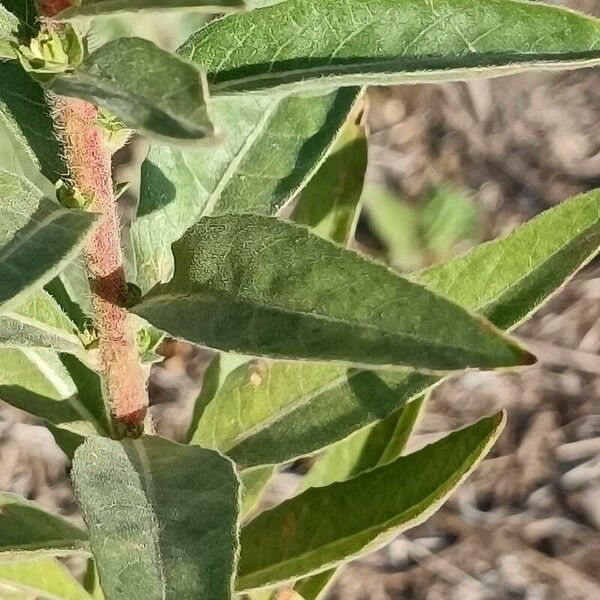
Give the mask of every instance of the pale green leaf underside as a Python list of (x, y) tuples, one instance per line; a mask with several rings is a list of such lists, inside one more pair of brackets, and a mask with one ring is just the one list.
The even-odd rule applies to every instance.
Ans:
[(178, 337), (227, 351), (285, 359), (301, 359), (378, 366), (411, 366), (422, 369), (439, 370), (461, 369), (468, 366), (493, 367), (523, 364), (530, 360), (529, 355), (486, 323), (443, 298), (396, 275), (385, 267), (322, 239), (306, 228), (259, 215), (226, 215), (200, 219), (174, 247), (175, 273), (172, 282), (156, 289), (133, 310), (158, 327)]
[[(349, 370), (334, 366), (279, 362), (265, 364), (258, 371), (261, 377), (252, 376), (257, 369), (251, 366), (240, 366), (205, 410), (193, 440), (197, 443), (222, 448), (242, 464), (277, 463), (318, 450), (390, 414), (440, 380), (415, 373), (390, 373)], [(482, 310), (496, 324), (510, 329), (532, 312), (597, 252), (600, 242), (600, 192), (596, 191), (569, 200), (526, 223), (504, 238), (495, 240), (420, 274), (415, 277), (442, 295), (446, 294), (469, 309)]]
[(118, 39), (107, 43), (87, 57), (81, 65), (71, 73), (59, 76), (51, 84), (51, 89), (59, 94), (85, 99), (117, 115), (129, 126), (146, 134), (173, 142), (197, 141), (211, 135), (213, 131), (204, 99), (200, 73), (193, 65), (163, 50), (148, 40), (133, 37)]
[(105, 438), (90, 438), (76, 451), (72, 474), (77, 498), (83, 511), (106, 600), (227, 600), (231, 595), (236, 562), (238, 505), (238, 483), (232, 463), (213, 451), (180, 445), (157, 437), (149, 437), (118, 442)]
[(109, 16), (116, 13), (151, 11), (182, 10), (196, 10), (217, 13), (243, 8), (244, 4), (243, 0), (82, 0), (79, 6), (74, 6), (60, 12), (56, 18), (61, 19), (69, 19), (84, 16)]
[(0, 386), (5, 389), (9, 387), (18, 387), (35, 395), (43, 396), (52, 401), (58, 402), (74, 394), (76, 389), (67, 371), (55, 352), (47, 350), (41, 350), (30, 348), (17, 349), (9, 348), (0, 348)]
[(213, 93), (224, 94), (279, 88), (292, 89), (308, 86), (406, 83), (412, 81), (461, 79), (470, 76), (487, 76), (543, 67), (589, 65), (600, 63), (600, 21), (562, 8), (511, 0), (333, 0), (324, 3), (310, 0), (290, 0), (281, 4), (211, 23), (190, 38), (181, 51), (208, 73)]
[(58, 352), (66, 352), (76, 354), (84, 350), (83, 345), (76, 332), (76, 325), (67, 317), (58, 304), (46, 291), (42, 290), (26, 298), (24, 303), (10, 311), (4, 311), (0, 318), (0, 346), (15, 347), (26, 347), (51, 349)]
[(0, 492), (0, 556), (3, 560), (25, 556), (44, 555), (62, 556), (87, 552), (87, 538), (86, 533), (58, 516), (48, 513), (40, 506), (14, 494)]
[(14, 48), (14, 46), (17, 40), (16, 35), (19, 25), (18, 19), (4, 7), (0, 5), (0, 60), (8, 58), (15, 58), (16, 54)]
[[(92, 395), (89, 387), (78, 392), (68, 370), (55, 352), (49, 350), (29, 348), (18, 349), (0, 348), (0, 398), (12, 406), (25, 411), (63, 430), (81, 435), (90, 435), (99, 431), (106, 432), (106, 420), (102, 413), (104, 411), (102, 399)], [(77, 359), (65, 355), (62, 359), (69, 364)]]
[(372, 372), (333, 366), (290, 362), (241, 365), (226, 380), (202, 415), (192, 442), (201, 446), (215, 448), (227, 453), (237, 462), (246, 466), (268, 463), (276, 464), (299, 455), (308, 454), (344, 437), (353, 431), (385, 417), (437, 380), (433, 377), (417, 373)]
[(25, 560), (0, 560), (0, 597), (5, 598), (4, 592), (17, 591), (35, 598), (40, 597), (50, 600), (92, 600), (92, 596), (90, 596), (64, 565), (52, 558), (37, 558)]
[(261, 514), (242, 529), (241, 541), (242, 549), (238, 574), (238, 590), (244, 590), (284, 581), (329, 568), (348, 558), (373, 549), (386, 541), (391, 531), (395, 534), (422, 522), (432, 514), (485, 456), (501, 431), (504, 423), (503, 413), (499, 413), (451, 434), (415, 453), (346, 481), (319, 488), (312, 488), (272, 509)]
[(170, 245), (177, 240), (203, 215), (233, 211), (272, 214), (290, 199), (306, 182), (323, 159), (338, 133), (357, 97), (357, 89), (346, 89), (322, 95), (260, 96), (213, 99), (211, 103), (211, 114), (217, 133), (223, 136), (222, 142), (215, 146), (184, 149), (154, 143), (142, 168), (140, 202), (136, 219), (131, 228), (131, 248), (136, 282), (145, 292), (158, 283), (169, 281), (174, 264)]
[(250, 514), (258, 505), (268, 483), (274, 474), (275, 468), (270, 466), (263, 466), (252, 469), (247, 469), (241, 473), (240, 477), (242, 485), (242, 501), (241, 514), (242, 518)]
[(374, 467), (383, 465), (399, 457), (404, 449), (424, 404), (426, 396), (421, 396), (397, 411), (371, 426), (362, 429), (350, 437), (327, 448), (322, 456), (318, 458), (316, 463), (302, 480), (302, 489), (325, 486), (337, 481), (343, 481)]
[(15, 174), (0, 171), (0, 210), (2, 217), (0, 224), (0, 310), (4, 312), (21, 304), (27, 295), (38, 290), (49, 281), (81, 250), (96, 218), (93, 214), (84, 211), (72, 209), (67, 210), (42, 195), (40, 191), (28, 182)]
[(333, 150), (315, 175), (301, 192), (295, 204), (292, 220), (310, 227), (321, 236), (346, 246), (351, 238), (360, 210), (359, 206), (367, 164), (367, 143), (365, 128), (349, 120), (345, 126)]

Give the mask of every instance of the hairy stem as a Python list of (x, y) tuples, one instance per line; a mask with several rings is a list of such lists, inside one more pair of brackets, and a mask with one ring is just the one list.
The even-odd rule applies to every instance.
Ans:
[[(137, 428), (143, 424), (148, 404), (145, 376), (140, 363), (135, 334), (128, 320), (127, 311), (120, 306), (128, 293), (124, 272), (120, 238), (120, 226), (116, 203), (114, 199), (110, 152), (106, 146), (105, 135), (99, 123), (97, 107), (82, 100), (52, 96), (50, 100), (57, 132), (63, 142), (69, 177), (80, 193), (90, 201), (90, 210), (99, 213), (100, 219), (90, 238), (86, 248), (86, 261), (92, 296), (94, 324), (98, 334), (100, 360), (111, 414), (115, 420), (128, 428)], [(67, 0), (43, 0), (39, 3), (40, 14), (49, 18), (70, 4)]]

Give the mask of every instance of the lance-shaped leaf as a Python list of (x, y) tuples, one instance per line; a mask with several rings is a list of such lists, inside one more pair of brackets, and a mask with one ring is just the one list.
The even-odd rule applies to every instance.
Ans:
[(0, 560), (0, 596), (4, 599), (3, 590), (22, 592), (24, 598), (39, 597), (48, 598), (52, 600), (93, 600), (92, 598), (62, 563), (52, 558), (37, 558), (26, 560)]
[[(47, 350), (0, 348), (0, 386), (4, 392), (10, 387), (18, 387), (35, 395), (43, 396), (54, 401), (59, 401), (75, 393), (76, 389), (66, 370), (55, 353)], [(10, 401), (4, 394), (0, 394), (3, 399)], [(27, 409), (19, 405), (18, 408)]]
[(207, 113), (200, 73), (194, 66), (182, 59), (161, 49), (152, 42), (139, 38), (120, 38), (102, 46), (85, 59), (74, 71), (57, 77), (50, 85), (51, 89), (58, 94), (85, 99), (119, 116), (126, 125), (150, 135), (170, 141), (196, 141), (212, 135), (213, 129)]
[[(300, 455), (309, 454), (389, 415), (440, 380), (416, 373), (386, 373), (344, 369), (340, 367), (278, 362), (240, 367), (209, 404), (201, 418), (193, 441), (202, 445), (215, 446), (229, 452), (242, 464), (280, 463)], [(476, 248), (465, 254), (415, 276), (440, 294), (446, 294), (469, 309), (484, 310), (493, 321), (500, 314), (498, 307), (512, 307), (509, 320), (505, 318), (497, 324), (512, 328), (534, 310), (597, 253), (600, 242), (600, 192), (596, 191), (573, 198), (531, 220), (504, 238), (495, 240)]]
[(83, 365), (74, 357), (63, 355), (62, 363), (57, 354), (48, 350), (24, 349), (0, 349), (0, 398), (13, 406), (44, 420), (45, 422), (77, 435), (91, 435), (98, 432), (105, 434), (109, 433), (101, 394), (98, 388), (94, 394), (93, 377), (99, 389), (98, 376)]
[(181, 51), (208, 73), (214, 94), (223, 94), (262, 90), (270, 88), (291, 89), (332, 85), (385, 84), (438, 80), (449, 80), (514, 73), (531, 68), (567, 67), (592, 65), (600, 63), (600, 21), (565, 9), (513, 0), (339, 0), (318, 3), (311, 0), (290, 0), (281, 4), (211, 23), (190, 38)]
[(231, 373), (212, 400), (206, 407), (199, 421), (192, 443), (226, 452), (237, 462), (246, 466), (264, 464), (276, 464), (297, 456), (313, 452), (336, 441), (354, 431), (385, 417), (436, 381), (434, 377), (413, 373), (370, 372), (327, 365), (287, 362), (276, 363), (254, 362), (240, 366)]
[(0, 226), (0, 309), (4, 311), (19, 305), (27, 295), (38, 290), (49, 281), (81, 250), (96, 219), (96, 215), (80, 210), (64, 209), (46, 197), (36, 188), (24, 179), (12, 173), (0, 171), (0, 210), (3, 216)]
[(65, 314), (55, 300), (46, 291), (42, 290), (26, 298), (24, 303), (10, 311), (4, 311), (0, 318), (0, 346), (45, 348), (61, 352), (67, 352), (77, 354), (84, 350), (83, 345), (76, 332), (76, 326)]
[(422, 395), (395, 412), (370, 427), (363, 428), (347, 439), (333, 445), (326, 450), (302, 481), (302, 489), (325, 486), (331, 483), (348, 479), (365, 471), (392, 461), (401, 456), (406, 444), (425, 403), (426, 395)]
[(600, 189), (569, 199), (519, 227), (505, 238), (489, 242), (478, 246), (466, 254), (417, 274), (415, 279), (464, 306), (475, 307), (490, 319), (495, 325), (504, 329), (514, 328), (553, 294), (583, 266), (596, 255), (600, 247)]
[(211, 104), (211, 114), (217, 131), (223, 132), (224, 138), (218, 146), (184, 149), (154, 144), (142, 167), (140, 197), (137, 217), (131, 228), (131, 254), (134, 265), (132, 277), (145, 292), (156, 284), (168, 281), (173, 273), (172, 243), (176, 241), (203, 215), (227, 212), (258, 212), (271, 215), (289, 200), (306, 184), (335, 140), (358, 95), (358, 89), (351, 88), (321, 95), (259, 96), (214, 99)]
[[(302, 480), (301, 489), (326, 486), (337, 481), (343, 481), (364, 472), (392, 461), (401, 456), (426, 402), (428, 395), (423, 395), (403, 407), (372, 426), (364, 428), (348, 438), (327, 448), (316, 464)], [(295, 589), (308, 600), (321, 600), (333, 584), (342, 567), (338, 567), (302, 579), (296, 583)]]
[(106, 438), (90, 438), (76, 451), (72, 474), (76, 495), (89, 531), (92, 548), (106, 600), (190, 600), (198, 598), (209, 600), (224, 600), (231, 597), (237, 555), (238, 483), (232, 462), (213, 451), (180, 445), (157, 437), (144, 437), (137, 440), (114, 441)]
[(352, 237), (359, 214), (359, 205), (367, 164), (367, 140), (364, 126), (351, 120), (346, 125), (331, 154), (301, 193), (296, 203), (292, 217), (295, 222), (307, 225), (319, 234), (345, 246)]
[(238, 574), (238, 590), (244, 590), (273, 584), (326, 569), (344, 560), (383, 545), (390, 536), (421, 523), (433, 513), (476, 466), (489, 450), (501, 431), (504, 423), (504, 414), (499, 413), (451, 434), (415, 453), (346, 481), (319, 488), (312, 488), (260, 515), (243, 528), (241, 538), (242, 549)]
[[(16, 63), (0, 62), (0, 122), (5, 126), (9, 136), (13, 140), (15, 160), (22, 158), (22, 162), (31, 161), (32, 169), (37, 169), (54, 184), (66, 171), (60, 145), (54, 133), (53, 122), (43, 89)], [(13, 170), (12, 165), (2, 165)]]
[(161, 329), (193, 342), (244, 354), (379, 366), (407, 366), (435, 370), (453, 370), (469, 366), (490, 367), (519, 365), (530, 362), (531, 356), (484, 322), (444, 299), (396, 275), (385, 267), (322, 239), (304, 227), (257, 215), (225, 215), (200, 219), (174, 247), (175, 273), (172, 282), (158, 288), (133, 310)]
[(0, 555), (2, 559), (26, 556), (42, 555), (65, 556), (71, 554), (87, 553), (87, 536), (85, 532), (63, 519), (47, 512), (40, 506), (14, 494), (0, 492)]
[(56, 19), (69, 19), (84, 16), (100, 16), (131, 12), (178, 10), (194, 10), (212, 13), (220, 13), (245, 7), (243, 0), (81, 0), (78, 4), (59, 12)]

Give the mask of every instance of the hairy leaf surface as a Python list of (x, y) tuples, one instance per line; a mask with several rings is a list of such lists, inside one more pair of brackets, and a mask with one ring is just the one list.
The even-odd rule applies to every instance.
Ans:
[(451, 370), (474, 366), (486, 367), (525, 364), (531, 359), (526, 352), (502, 336), (489, 325), (435, 294), (394, 274), (385, 267), (327, 241), (303, 227), (256, 215), (226, 215), (200, 219), (174, 247), (175, 273), (172, 282), (157, 289), (133, 310), (158, 327), (193, 342), (245, 354), (379, 366), (407, 366), (435, 370)]
[(51, 349), (59, 352), (80, 353), (83, 349), (83, 345), (76, 333), (76, 326), (65, 314), (55, 300), (46, 291), (42, 290), (26, 298), (24, 303), (10, 311), (4, 311), (0, 318), (0, 346), (44, 348)]
[(238, 507), (238, 483), (232, 463), (215, 452), (194, 447), (183, 446), (157, 437), (143, 437), (137, 440), (114, 441), (106, 438), (90, 438), (76, 450), (72, 474), (77, 498), (83, 511), (106, 600), (224, 600), (231, 597), (236, 560)]
[(211, 103), (211, 114), (217, 132), (223, 135), (222, 143), (215, 146), (184, 149), (154, 143), (142, 168), (140, 202), (136, 219), (131, 228), (131, 244), (136, 282), (145, 292), (158, 283), (169, 281), (173, 271), (171, 244), (177, 240), (203, 215), (235, 211), (273, 214), (304, 186), (322, 160), (334, 141), (357, 97), (359, 90), (351, 88), (322, 95), (260, 96), (215, 99)]
[(62, 556), (87, 552), (87, 537), (85, 532), (63, 519), (46, 511), (39, 505), (14, 494), (0, 492), (0, 555), (3, 559), (20, 557), (24, 555), (31, 556), (39, 554), (46, 555)]
[(61, 147), (54, 133), (54, 128), (49, 108), (42, 88), (16, 63), (0, 62), (0, 119), (13, 139), (16, 159), (20, 153), (36, 167), (52, 183), (56, 182), (66, 171), (63, 161)]
[(312, 488), (260, 515), (243, 528), (241, 538), (242, 550), (238, 575), (238, 589), (243, 590), (273, 584), (326, 569), (348, 558), (383, 545), (391, 533), (396, 534), (422, 522), (434, 512), (485, 456), (503, 428), (504, 416), (500, 413), (451, 434), (415, 453), (346, 481), (319, 488)]
[(192, 36), (181, 51), (207, 72), (214, 94), (227, 94), (276, 88), (290, 90), (312, 86), (321, 88), (328, 85), (387, 84), (439, 80), (454, 80), (472, 76), (500, 75), (535, 68), (563, 67), (598, 64), (600, 60), (600, 21), (562, 8), (511, 0), (332, 0), (325, 2), (310, 0), (291, 0), (274, 6), (213, 22)]
[[(387, 373), (344, 369), (336, 366), (278, 362), (238, 367), (205, 410), (193, 441), (218, 447), (227, 451), (243, 464), (277, 463), (316, 451), (396, 411), (406, 402), (416, 397), (439, 380), (416, 373)], [(469, 309), (484, 310), (494, 323), (499, 314), (504, 318), (496, 324), (512, 328), (540, 305), (597, 252), (600, 241), (600, 192), (596, 191), (569, 200), (526, 223), (504, 238), (492, 241), (414, 277), (441, 294), (448, 294)], [(499, 312), (497, 307), (511, 307), (510, 320), (507, 312)], [(357, 450), (348, 450), (350, 457)]]
[(59, 76), (51, 84), (52, 90), (61, 95), (78, 97), (89, 101), (117, 115), (129, 126), (146, 134), (173, 142), (192, 142), (212, 135), (213, 131), (205, 103), (200, 74), (194, 66), (178, 57), (163, 50), (150, 41), (134, 37), (118, 39), (107, 43), (91, 54), (71, 73)]
[(65, 209), (42, 195), (40, 191), (24, 179), (12, 173), (0, 171), (0, 210), (3, 217), (0, 223), (0, 310), (4, 312), (21, 304), (27, 295), (37, 291), (48, 282), (81, 250), (96, 219), (95, 215), (81, 210)]
[(63, 10), (57, 15), (57, 19), (68, 19), (83, 16), (96, 16), (111, 15), (117, 13), (172, 10), (182, 9), (206, 11), (212, 13), (218, 13), (241, 8), (245, 5), (243, 0), (81, 0), (80, 5)]

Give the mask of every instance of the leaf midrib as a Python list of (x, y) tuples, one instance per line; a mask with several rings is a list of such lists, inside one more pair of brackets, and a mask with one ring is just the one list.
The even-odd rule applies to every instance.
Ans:
[[(527, 271), (497, 292), (494, 297), (489, 299), (482, 303), (471, 303), (467, 306), (455, 301), (451, 301), (466, 309), (484, 313), (490, 307), (500, 302), (505, 295), (528, 280), (550, 263), (562, 252), (577, 243), (589, 234), (597, 232), (599, 225), (598, 221), (581, 231), (576, 237), (571, 238), (557, 248), (543, 260), (532, 270)], [(585, 260), (580, 263), (576, 270), (572, 271), (566, 279), (549, 294), (536, 304), (524, 315), (504, 330), (509, 332), (516, 328), (534, 312), (538, 310), (554, 297), (594, 256), (600, 252), (600, 247), (592, 250), (587, 256)], [(444, 290), (439, 289), (437, 285), (419, 277), (419, 272), (409, 278), (419, 284), (427, 287), (435, 293), (444, 294)], [(484, 248), (488, 244), (492, 245), (499, 240), (492, 240), (477, 247)], [(465, 265), (463, 270), (469, 270), (470, 265)]]
[[(275, 81), (273, 87), (296, 83), (304, 76), (308, 76), (308, 82), (316, 80), (320, 87), (334, 87), (338, 85), (356, 85), (378, 76), (395, 76), (406, 75), (407, 81), (421, 74), (427, 74), (430, 78), (438, 75), (457, 74), (480, 71), (503, 74), (522, 71), (526, 69), (546, 68), (555, 66), (564, 69), (574, 66), (593, 66), (600, 63), (600, 56), (584, 57), (579, 58), (575, 57), (565, 60), (553, 59), (551, 54), (547, 58), (539, 54), (531, 54), (531, 59), (516, 60), (514, 56), (504, 64), (487, 65), (483, 64), (454, 66), (445, 69), (441, 67), (408, 69), (394, 68), (396, 58), (378, 61), (360, 61), (348, 64), (321, 64), (315, 67), (292, 69), (285, 71), (270, 71), (239, 77), (224, 78), (227, 71), (208, 73), (218, 80), (210, 87), (215, 96), (220, 93), (260, 92), (264, 93), (264, 88), (254, 88), (253, 83)], [(251, 68), (255, 65), (243, 65), (230, 70), (233, 72)], [(346, 79), (346, 75), (354, 75), (359, 79), (350, 81)], [(373, 69), (365, 73), (360, 71), (369, 69)], [(557, 52), (555, 56), (559, 57), (563, 55)], [(224, 81), (219, 82), (219, 74)], [(520, 54), (516, 56), (528, 56)], [(411, 60), (405, 57), (405, 61)], [(426, 60), (417, 58), (415, 60)]]
[[(267, 312), (269, 311), (312, 318), (317, 320), (356, 327), (372, 331), (387, 333), (379, 327), (364, 323), (359, 323), (338, 318), (332, 318), (296, 309), (291, 309), (270, 305), (233, 300), (229, 299), (230, 302), (237, 305), (246, 306)], [(327, 359), (331, 364), (349, 366), (364, 365), (365, 371), (375, 368), (384, 370), (389, 369), (401, 370), (406, 368), (420, 372), (426, 372), (435, 373), (444, 372), (444, 369), (429, 369), (425, 367), (415, 369), (406, 363), (396, 364), (392, 363), (383, 365), (366, 363), (358, 363), (337, 359), (333, 360)], [(161, 304), (169, 304), (181, 300), (189, 300), (195, 297), (208, 298), (222, 302), (219, 298), (198, 292), (193, 292), (189, 294), (181, 294), (165, 293), (155, 295), (145, 301), (142, 305)], [(488, 357), (488, 354), (482, 354), (470, 348), (459, 345), (450, 345), (434, 341), (427, 341), (428, 345), (437, 348), (455, 351), (459, 350), (477, 356)], [(405, 332), (394, 332), (393, 336), (398, 338), (423, 342), (424, 338)], [(457, 303), (447, 301), (455, 307), (461, 308)], [(471, 314), (471, 318), (476, 322), (479, 317)], [(498, 341), (502, 339), (500, 332), (496, 332)], [(448, 372), (462, 370), (458, 368), (448, 369)], [(315, 362), (320, 362), (325, 359), (315, 359)], [(506, 344), (511, 343), (505, 339)]]
[[(407, 529), (420, 522), (435, 512), (437, 509), (459, 484), (466, 479), (478, 464), (477, 457), (483, 456), (495, 441), (497, 433), (502, 424), (502, 420), (489, 434), (487, 442), (482, 443), (465, 458), (458, 469), (454, 470), (463, 473), (448, 479), (417, 504), (394, 517), (385, 520), (375, 525), (350, 534), (307, 551), (296, 555), (292, 560), (286, 559), (257, 570), (252, 571), (249, 575), (243, 575), (243, 577), (257, 576), (263, 573), (267, 573), (290, 562), (293, 564), (298, 561), (304, 560), (331, 547), (382, 530), (368, 545), (369, 549), (376, 549), (377, 544), (384, 544), (386, 540), (377, 541), (377, 539), (391, 529), (395, 529), (403, 525)], [(360, 549), (342, 558), (326, 564), (322, 570), (332, 567), (361, 552)], [(416, 514), (407, 521), (398, 523), (399, 520), (412, 513)], [(291, 575), (289, 579), (294, 578), (298, 573)], [(306, 575), (312, 574), (319, 571), (312, 571)], [(425, 504), (427, 508), (419, 510)], [(358, 474), (357, 478), (365, 474)], [(427, 503), (432, 500), (431, 504)]]

